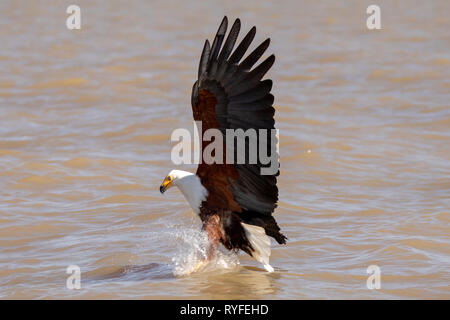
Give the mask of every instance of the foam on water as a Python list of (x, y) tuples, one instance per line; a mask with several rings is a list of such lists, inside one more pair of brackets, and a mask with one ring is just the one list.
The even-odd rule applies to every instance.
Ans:
[(174, 230), (174, 234), (177, 240), (177, 254), (172, 258), (173, 268), (173, 272), (175, 276), (183, 276), (198, 271), (202, 272), (231, 270), (239, 266), (239, 260), (236, 254), (221, 247), (219, 249), (216, 253), (215, 257), (206, 264), (198, 268), (198, 265), (207, 258), (208, 239), (206, 234), (200, 230), (195, 228), (193, 227), (180, 227)]

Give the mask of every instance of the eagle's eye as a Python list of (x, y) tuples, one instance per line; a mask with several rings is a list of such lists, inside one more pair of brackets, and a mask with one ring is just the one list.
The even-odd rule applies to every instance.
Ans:
[(171, 177), (169, 175), (167, 178), (168, 181), (171, 181)]

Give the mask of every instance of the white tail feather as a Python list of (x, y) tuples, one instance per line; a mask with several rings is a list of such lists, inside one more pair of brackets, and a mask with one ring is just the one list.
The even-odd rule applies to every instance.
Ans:
[(269, 264), (269, 260), (271, 252), (271, 244), (270, 240), (266, 234), (264, 228), (256, 226), (243, 223), (240, 224), (244, 227), (247, 237), (254, 250), (252, 253), (253, 257), (259, 262), (263, 264), (264, 268), (269, 272), (273, 272), (274, 271), (273, 267)]

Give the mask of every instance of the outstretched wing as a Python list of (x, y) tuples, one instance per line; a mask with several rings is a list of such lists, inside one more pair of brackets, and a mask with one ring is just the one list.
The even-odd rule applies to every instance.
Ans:
[[(192, 92), (192, 105), (194, 120), (202, 122), (202, 134), (207, 130), (212, 128), (219, 129), (224, 135), (227, 129), (256, 129), (259, 144), (260, 134), (258, 129), (274, 129), (274, 109), (272, 105), (275, 97), (270, 93), (272, 86), (272, 80), (261, 80), (274, 63), (275, 57), (271, 55), (256, 67), (252, 68), (265, 52), (269, 45), (270, 39), (265, 40), (244, 59), (242, 59), (253, 40), (256, 32), (256, 27), (252, 28), (233, 51), (240, 29), (240, 19), (234, 22), (225, 41), (228, 22), (225, 16), (211, 46), (207, 39), (201, 55), (198, 73), (198, 79), (194, 84)], [(246, 160), (244, 164), (225, 164), (226, 140), (224, 136), (224, 164), (207, 164), (202, 161), (197, 170), (197, 174), (209, 193), (207, 200), (208, 206), (212, 208), (228, 209), (237, 212), (254, 212), (264, 215), (270, 216), (275, 209), (278, 198), (278, 189), (276, 184), (279, 171), (272, 175), (261, 175), (261, 168), (265, 166), (261, 162), (257, 153), (257, 162), (253, 164), (248, 164), (249, 140), (245, 143)], [(202, 155), (203, 151), (210, 142), (203, 142)], [(272, 140), (268, 139), (269, 151)]]

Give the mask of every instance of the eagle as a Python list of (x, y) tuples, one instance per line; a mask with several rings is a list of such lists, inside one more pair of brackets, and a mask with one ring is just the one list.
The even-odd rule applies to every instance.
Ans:
[[(177, 186), (202, 222), (202, 230), (207, 233), (208, 245), (206, 261), (213, 258), (220, 243), (226, 248), (235, 252), (242, 250), (261, 263), (268, 272), (275, 271), (269, 262), (271, 251), (271, 243), (268, 236), (273, 238), (280, 244), (285, 244), (287, 239), (280, 231), (280, 228), (272, 214), (277, 206), (278, 198), (277, 178), (279, 174), (279, 163), (273, 174), (262, 174), (261, 169), (266, 166), (261, 159), (258, 151), (256, 163), (250, 163), (248, 155), (242, 163), (219, 161), (209, 163), (201, 160), (195, 173), (178, 170), (171, 170), (159, 188), (162, 194), (172, 186)], [(229, 129), (255, 130), (259, 142), (261, 129), (270, 130), (275, 128), (272, 88), (272, 79), (261, 80), (276, 60), (273, 53), (257, 66), (253, 68), (270, 44), (270, 38), (266, 39), (243, 59), (255, 36), (256, 28), (252, 27), (233, 51), (241, 26), (240, 20), (236, 18), (225, 40), (229, 20), (225, 15), (211, 44), (206, 40), (200, 57), (198, 77), (193, 86), (191, 100), (194, 121), (201, 121), (202, 126), (199, 130), (203, 133), (209, 129), (218, 129), (224, 136)], [(223, 143), (224, 150), (236, 153), (243, 151), (229, 151), (227, 141)], [(245, 152), (249, 152), (249, 141), (245, 140)], [(203, 142), (202, 151), (212, 142)], [(270, 140), (268, 145), (274, 142)]]

